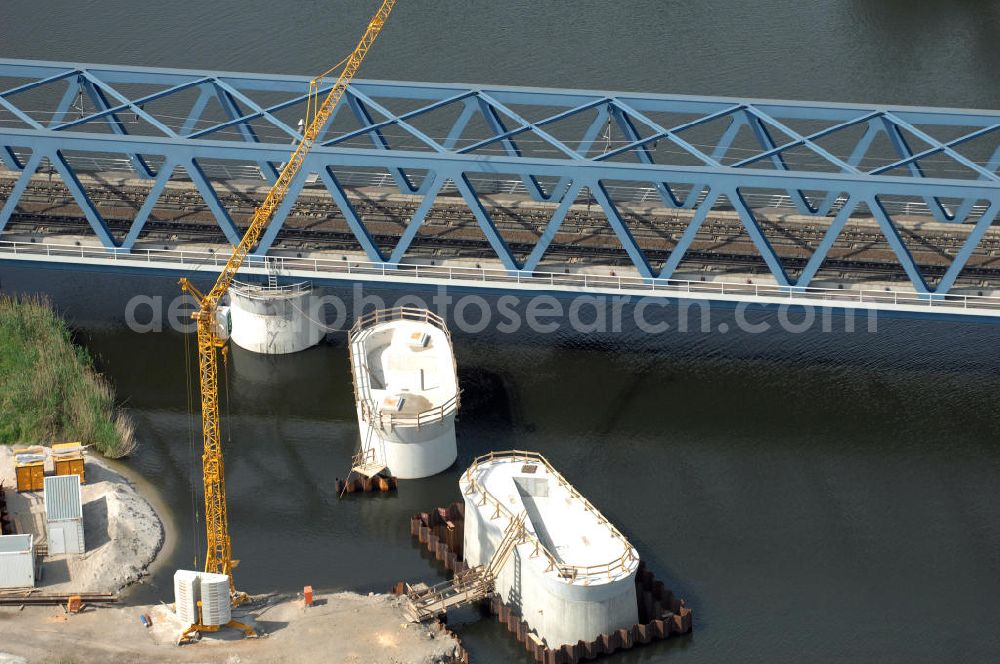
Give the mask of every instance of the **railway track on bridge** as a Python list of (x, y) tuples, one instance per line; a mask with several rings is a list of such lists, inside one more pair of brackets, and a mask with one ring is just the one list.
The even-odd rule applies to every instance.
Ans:
[[(716, 272), (765, 273), (767, 269), (762, 259), (753, 255), (728, 252), (689, 250), (687, 262), (690, 266)], [(495, 256), (486, 242), (460, 238), (429, 237), (413, 243), (418, 254), (430, 257), (449, 258), (454, 251), (459, 256), (489, 259)], [(171, 243), (181, 240), (208, 243), (225, 242), (224, 236), (217, 226), (194, 222), (161, 222), (149, 238)], [(14, 216), (8, 226), (12, 233), (19, 233), (44, 231), (50, 233), (74, 233), (80, 230), (82, 219), (71, 217), (20, 214)], [(288, 229), (283, 232), (286, 241), (321, 245), (324, 249), (350, 251), (357, 250), (357, 240), (351, 232), (298, 229)], [(620, 251), (604, 247), (554, 244), (548, 252), (553, 258), (582, 258), (584, 262), (612, 268), (624, 263)], [(885, 279), (891, 278), (906, 279), (897, 265), (869, 261), (828, 259), (825, 264), (827, 270)], [(1000, 269), (968, 267), (964, 272), (965, 281), (1000, 279)], [(792, 271), (801, 270), (807, 262), (807, 258), (785, 257), (784, 265)], [(109, 227), (116, 234), (126, 233), (131, 221), (106, 220)], [(924, 266), (924, 274), (931, 279), (944, 275), (946, 266)], [(395, 235), (374, 235), (374, 240), (382, 246), (389, 246), (399, 237)], [(510, 247), (516, 252), (528, 252), (533, 245), (513, 243)]]
[[(441, 196), (417, 235), (408, 255), (435, 259), (466, 258), (487, 260), (496, 257), (460, 198)], [(720, 273), (767, 273), (766, 266), (735, 216), (722, 212), (707, 219), (682, 264), (683, 269)], [(850, 223), (824, 263), (820, 278), (903, 280), (907, 279), (880, 231), (870, 223)], [(546, 263), (589, 264), (614, 267), (628, 265), (628, 259), (603, 216), (579, 205), (572, 209), (546, 254)], [(305, 191), (278, 236), (276, 246), (284, 250), (358, 250), (357, 242), (336, 206), (315, 192)], [(165, 190), (141, 239), (159, 242), (225, 242), (225, 238), (197, 191), (182, 186)], [(50, 183), (35, 178), (7, 228), (11, 232), (79, 233), (86, 225), (72, 199)], [(349, 190), (351, 202), (381, 248), (392, 249), (418, 204), (410, 198), (366, 190)], [(490, 197), (487, 201), (493, 221), (517, 257), (529, 254), (552, 212), (548, 208)], [(822, 221), (791, 222), (761, 218), (762, 228), (792, 274), (803, 268), (827, 229)], [(652, 260), (663, 260), (689, 223), (684, 213), (646, 215), (626, 208), (621, 211), (639, 245)], [(904, 238), (928, 279), (940, 278), (964, 240), (964, 234), (932, 228), (904, 232)], [(112, 233), (123, 238), (149, 189), (120, 182), (94, 188), (90, 194)], [(1000, 281), (1000, 235), (985, 237), (959, 279), (962, 285), (984, 287)], [(250, 214), (256, 202), (255, 191), (220, 191), (220, 198), (238, 225)], [(8, 182), (0, 182), (0, 195), (10, 189)]]

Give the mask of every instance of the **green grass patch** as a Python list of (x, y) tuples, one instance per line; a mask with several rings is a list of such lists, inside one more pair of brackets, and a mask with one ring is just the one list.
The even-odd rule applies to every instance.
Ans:
[(116, 458), (128, 455), (135, 449), (134, 428), (130, 417), (116, 405), (112, 388), (108, 381), (94, 369), (93, 361), (87, 350), (74, 344), (67, 324), (55, 312), (47, 299), (36, 297), (14, 298), (3, 295), (0, 299), (0, 443), (44, 444), (65, 441), (79, 441), (92, 446), (106, 456)]

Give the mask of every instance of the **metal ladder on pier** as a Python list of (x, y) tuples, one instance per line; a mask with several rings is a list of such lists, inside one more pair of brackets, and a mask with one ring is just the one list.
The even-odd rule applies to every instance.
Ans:
[(276, 290), (278, 287), (278, 283), (279, 269), (277, 261), (270, 257), (265, 257), (265, 262), (267, 270), (267, 285), (269, 289)]
[(497, 550), (486, 564), (472, 568), (448, 581), (443, 582), (431, 587), (413, 588), (408, 592), (408, 602), (404, 609), (407, 616), (412, 622), (422, 622), (445, 613), (451, 608), (483, 600), (494, 592), (494, 582), (513, 550), (524, 539), (524, 524), (527, 514), (522, 512), (519, 516), (512, 518), (505, 531)]

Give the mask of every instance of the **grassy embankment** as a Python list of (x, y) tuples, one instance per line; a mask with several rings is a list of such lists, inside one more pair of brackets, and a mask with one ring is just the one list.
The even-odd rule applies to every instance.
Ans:
[(55, 312), (47, 300), (35, 297), (19, 298), (0, 296), (0, 443), (46, 444), (64, 441), (80, 441), (113, 458), (125, 456), (135, 450), (134, 428), (130, 417), (116, 406), (113, 391), (108, 381), (95, 371), (92, 359), (86, 349), (74, 345), (67, 325)]

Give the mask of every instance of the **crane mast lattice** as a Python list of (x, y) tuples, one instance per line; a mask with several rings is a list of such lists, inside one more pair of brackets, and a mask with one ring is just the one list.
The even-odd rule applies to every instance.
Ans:
[(238, 603), (247, 596), (236, 591), (231, 571), (239, 561), (233, 559), (229, 532), (223, 458), (221, 446), (218, 388), (218, 369), (220, 349), (224, 349), (225, 339), (220, 335), (216, 316), (219, 303), (228, 290), (246, 257), (256, 244), (282, 201), (333, 111), (342, 98), (397, 1), (384, 0), (326, 96), (320, 103), (319, 95), (323, 82), (333, 69), (312, 80), (307, 105), (307, 122), (300, 141), (262, 203), (255, 210), (248, 227), (210, 291), (202, 293), (185, 278), (180, 280), (181, 288), (195, 298), (198, 308), (191, 316), (197, 323), (197, 337), (203, 440), (203, 470), (207, 547), (204, 571), (228, 575), (233, 602)]

